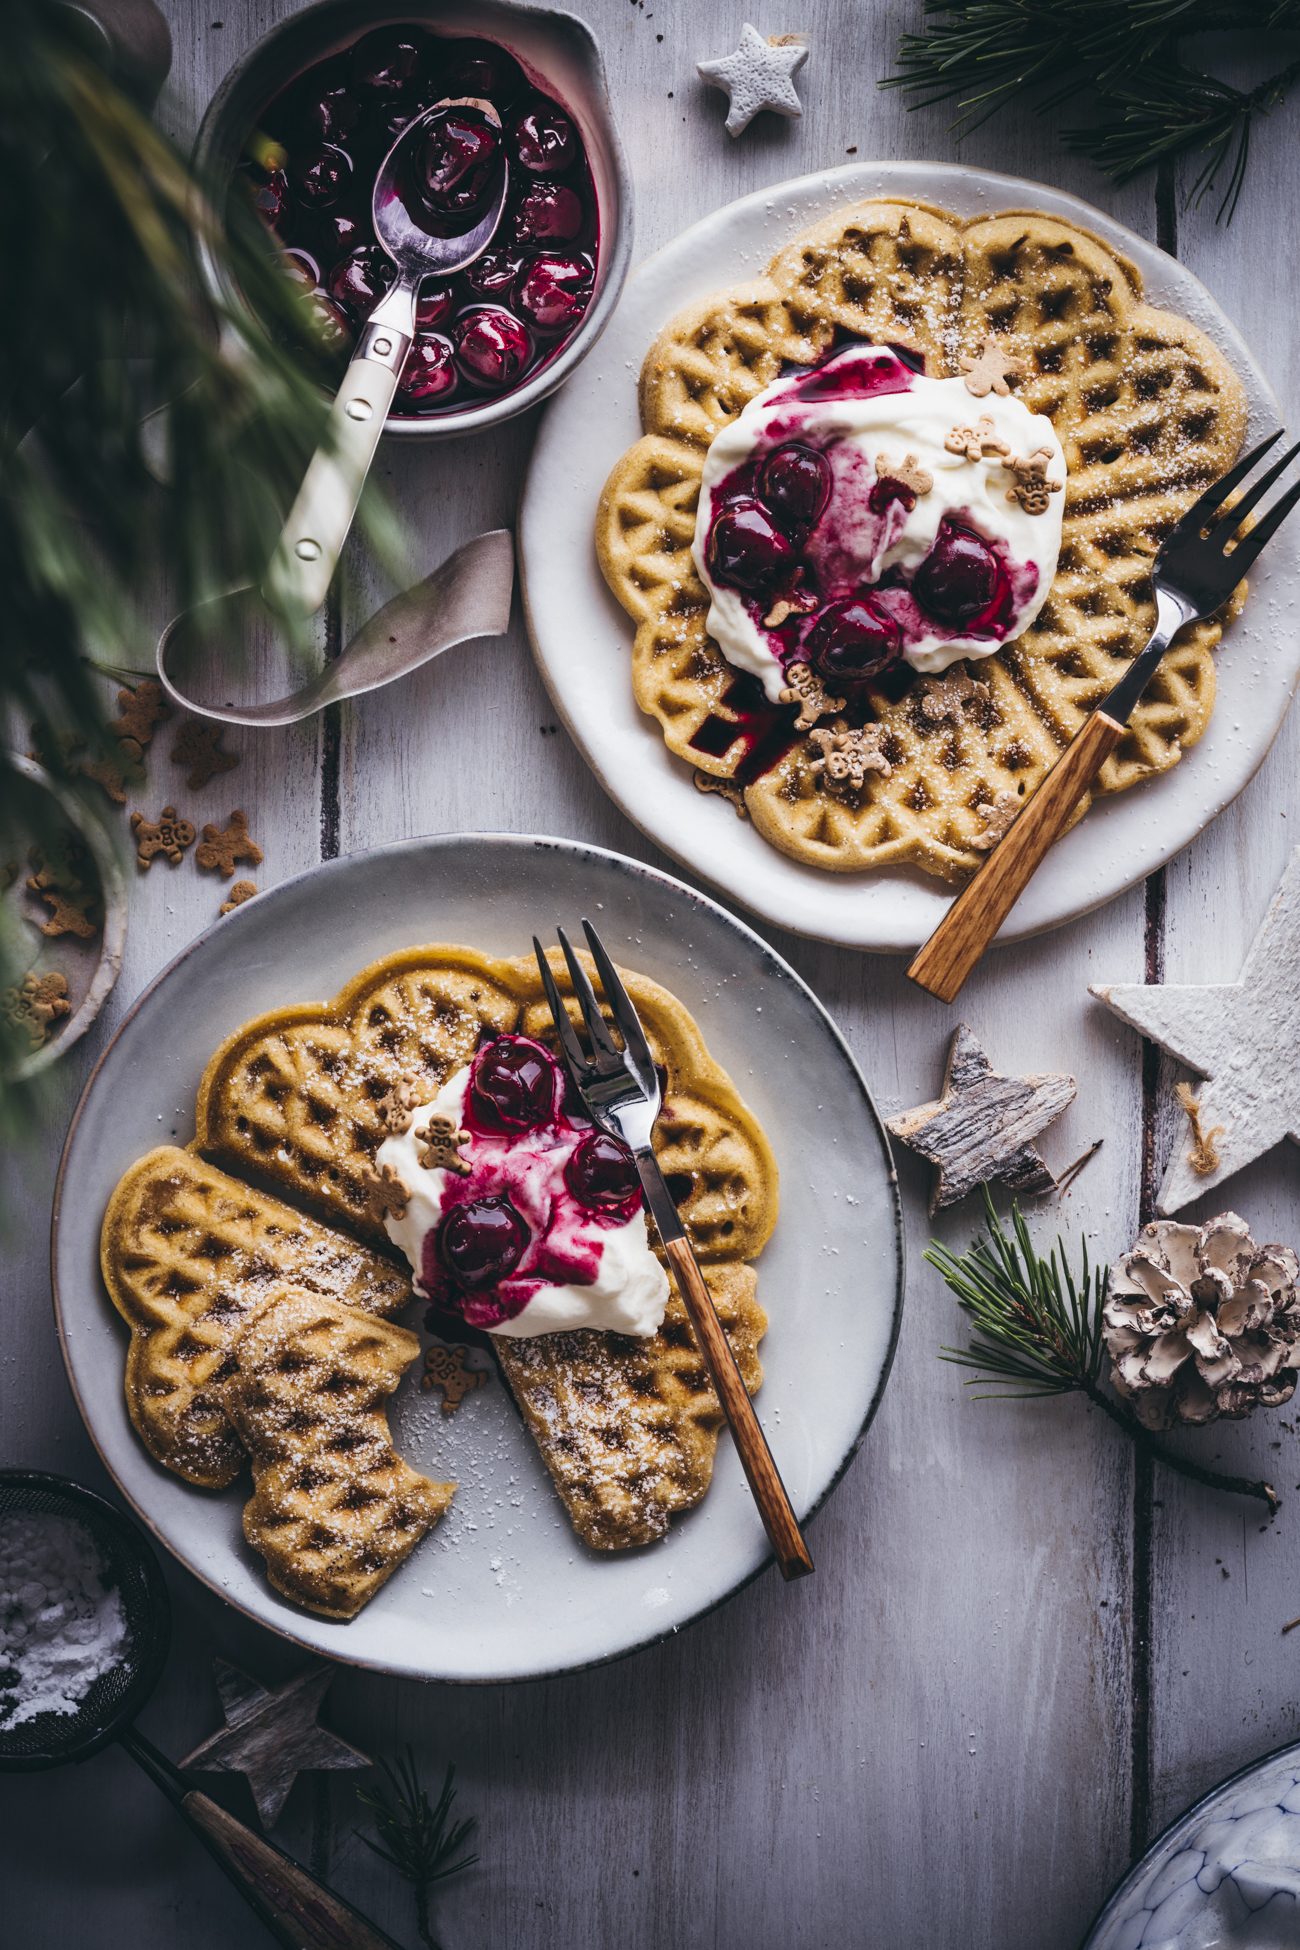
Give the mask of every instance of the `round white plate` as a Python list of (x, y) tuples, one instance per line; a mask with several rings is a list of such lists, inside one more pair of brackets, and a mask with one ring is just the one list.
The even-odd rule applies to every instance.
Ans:
[(750, 930), (703, 896), (623, 856), (563, 840), (487, 835), (428, 837), (328, 863), (241, 906), (187, 949), (137, 1002), (93, 1073), (69, 1132), (56, 1193), (53, 1244), (55, 1299), (65, 1360), (86, 1425), (116, 1482), (157, 1538), (197, 1576), (259, 1622), (329, 1657), (428, 1680), (493, 1681), (554, 1673), (613, 1657), (680, 1627), (734, 1592), (771, 1559), (733, 1447), (722, 1439), (713, 1484), (703, 1503), (650, 1549), (603, 1558), (576, 1541), (541, 1462), (499, 1379), (474, 1392), (450, 1419), (408, 1374), (392, 1412), (398, 1446), (417, 1468), (460, 1483), (451, 1512), (351, 1624), (316, 1620), (274, 1594), (240, 1532), (241, 1487), (215, 1496), (190, 1488), (151, 1461), (129, 1425), (122, 1384), (126, 1334), (99, 1280), (97, 1234), (118, 1176), (149, 1147), (191, 1139), (196, 1086), (212, 1049), (248, 1017), (276, 1006), (327, 999), (373, 958), (425, 940), (470, 944), (496, 956), (527, 952), (531, 935), (590, 916), (617, 960), (662, 982), (681, 998), (766, 1129), (781, 1168), (781, 1219), (759, 1266), (759, 1293), (770, 1314), (759, 1411), (797, 1512), (812, 1512), (849, 1462), (884, 1388), (901, 1311), (902, 1235), (889, 1147), (858, 1069), (830, 1019), (800, 978)]
[[(775, 186), (728, 205), (685, 232), (635, 271), (600, 345), (545, 412), (525, 486), (518, 527), (528, 628), (541, 672), (567, 727), (605, 788), (642, 832), (694, 871), (772, 923), (844, 945), (880, 951), (909, 951), (927, 937), (951, 901), (951, 889), (912, 871), (839, 876), (802, 865), (767, 844), (723, 802), (702, 800), (687, 765), (669, 753), (656, 722), (636, 709), (630, 678), (631, 622), (612, 597), (597, 566), (591, 529), (599, 494), (616, 460), (641, 434), (635, 383), (644, 355), (660, 329), (679, 308), (759, 272), (784, 241), (837, 209), (877, 194), (912, 197), (968, 215), (1008, 208), (1040, 208), (1093, 230), (1137, 262), (1152, 301), (1192, 319), (1220, 346), (1247, 385), (1254, 438), (1280, 424), (1277, 402), (1239, 334), (1197, 279), (1155, 246), (1076, 197), (1023, 179), (951, 165), (902, 162), (851, 165)], [(1057, 847), (1013, 912), (999, 939), (1019, 939), (1065, 922), (1121, 893), (1178, 852), (1240, 793), (1266, 755), (1300, 675), (1300, 636), (1281, 621), (1300, 598), (1300, 563), (1292, 528), (1285, 526), (1251, 575), (1252, 597), (1218, 652), (1218, 699), (1206, 736), (1170, 773), (1098, 805)]]

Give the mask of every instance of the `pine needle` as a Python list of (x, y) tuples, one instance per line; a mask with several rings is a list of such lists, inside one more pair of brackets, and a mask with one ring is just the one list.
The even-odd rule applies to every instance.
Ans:
[(418, 1934), (429, 1950), (440, 1950), (429, 1922), (429, 1893), (434, 1886), (469, 1869), (479, 1858), (477, 1853), (459, 1854), (477, 1825), (474, 1817), (452, 1822), (451, 1811), (456, 1796), (454, 1765), (448, 1766), (438, 1798), (432, 1805), (418, 1775), (412, 1748), (408, 1745), (398, 1763), (378, 1762), (387, 1786), (357, 1788), (357, 1797), (373, 1818), (377, 1838), (359, 1835), (359, 1839), (381, 1859), (390, 1864), (413, 1888)]

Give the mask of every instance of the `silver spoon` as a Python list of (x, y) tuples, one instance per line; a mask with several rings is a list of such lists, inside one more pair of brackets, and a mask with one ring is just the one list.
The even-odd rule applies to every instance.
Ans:
[(410, 152), (433, 114), (450, 107), (475, 107), (499, 130), (500, 118), (492, 104), (477, 98), (452, 98), (433, 103), (399, 133), (378, 172), (372, 198), (372, 219), (376, 237), (397, 268), (397, 276), (369, 315), (335, 399), (322, 445), (313, 457), (282, 532), (264, 584), (266, 598), (283, 613), (310, 614), (321, 606), (350, 527), (406, 358), (416, 335), (415, 312), (420, 285), (427, 276), (449, 277), (479, 256), (490, 242), (499, 224), (509, 180), (503, 151), (499, 163), (499, 182), (486, 214), (471, 231), (457, 236), (433, 236), (413, 218), (403, 197)]

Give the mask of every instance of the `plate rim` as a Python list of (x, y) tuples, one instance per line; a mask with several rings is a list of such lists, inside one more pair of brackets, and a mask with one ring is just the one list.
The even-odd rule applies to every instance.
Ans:
[[(1033, 178), (943, 159), (879, 157), (809, 171), (748, 192), (697, 218), (632, 266), (610, 326), (614, 330), (631, 293), (670, 254), (736, 213), (774, 204), (781, 197), (823, 192), (829, 206), (840, 189), (861, 182), (862, 199), (908, 195), (925, 201), (925, 190), (889, 189), (888, 180), (930, 173), (1004, 197), (1023, 191), (1072, 207), (1073, 219), (1094, 230), (1104, 243), (1135, 257), (1146, 286), (1151, 279), (1143, 260), (1151, 254), (1174, 266), (1181, 280), (1193, 286), (1213, 319), (1217, 344), (1229, 347), (1246, 383), (1280, 426), (1285, 423), (1277, 395), (1245, 337), (1210, 288), (1183, 262), (1076, 192)], [(531, 486), (552, 414), (564, 401), (561, 393), (544, 409), (517, 497), (517, 559), (521, 606), (530, 650), (549, 699), (595, 780), (621, 813), (645, 839), (712, 886), (724, 887), (661, 826), (653, 827), (629, 805), (605, 766), (576, 728), (539, 644), (529, 584)], [(1127, 845), (1122, 852), (1140, 861), (1119, 885), (1089, 896), (1075, 895), (1061, 911), (1017, 922), (1013, 911), (994, 943), (1001, 949), (1051, 933), (1105, 907), (1166, 866), (1206, 831), (1239, 797), (1260, 770), (1281, 731), (1300, 684), (1300, 656), (1295, 660), (1286, 697), (1265, 741), (1242, 776), (1227, 790), (1212, 775), (1194, 829), (1149, 857)], [(922, 941), (869, 940), (782, 911), (780, 893), (741, 897), (725, 890), (765, 925), (780, 927), (806, 938), (862, 953), (911, 956)], [(878, 873), (821, 871), (827, 889), (845, 882), (861, 896), (863, 905), (888, 886), (888, 868)], [(1098, 810), (1121, 809), (1134, 794), (1110, 794)], [(952, 894), (948, 884), (924, 875), (924, 889)], [(1153, 789), (1179, 769), (1172, 767), (1144, 784)], [(866, 178), (886, 178), (886, 187), (869, 188)], [(808, 865), (768, 848), (790, 866)], [(683, 766), (674, 754), (667, 754), (676, 769)], [(621, 623), (632, 623), (620, 609)], [(1092, 829), (1101, 838), (1100, 821)]]
[(1187, 1824), (1206, 1812), (1228, 1791), (1291, 1755), (1300, 1766), (1300, 1739), (1283, 1743), (1240, 1767), (1213, 1784), (1165, 1825), (1138, 1858), (1125, 1869), (1106, 1895), (1081, 1941), (1080, 1950), (1100, 1950), (1097, 1933), (1108, 1923), (1111, 1913), (1138, 1878), (1154, 1869), (1158, 1859)]
[[(163, 1553), (219, 1599), (256, 1624), (308, 1652), (354, 1668), (423, 1682), (467, 1686), (512, 1685), (575, 1674), (613, 1663), (676, 1636), (730, 1602), (776, 1562), (770, 1550), (728, 1590), (680, 1620), (610, 1652), (575, 1662), (504, 1674), (422, 1674), (383, 1659), (362, 1657), (318, 1642), (253, 1608), (178, 1552), (112, 1466), (79, 1386), (66, 1331), (58, 1263), (66, 1174), (81, 1119), (111, 1053), (149, 1000), (219, 929), (252, 924), (247, 906), (215, 921), (179, 949), (130, 1004), (95, 1061), (79, 1095), (64, 1138), (55, 1179), (50, 1224), (51, 1303), (65, 1372), (79, 1416), (108, 1478)], [(847, 1066), (877, 1133), (893, 1224), (894, 1276), (888, 1341), (877, 1382), (863, 1416), (829, 1480), (802, 1520), (805, 1526), (819, 1514), (854, 1462), (885, 1395), (899, 1344), (906, 1289), (907, 1245), (899, 1182), (888, 1131), (857, 1058), (829, 1010), (803, 976), (760, 933), (721, 902), (658, 867), (593, 842), (552, 835), (477, 828), (470, 831), (415, 835), (319, 861), (278, 883), (257, 898), (261, 904), (315, 876), (333, 874), (375, 857), (432, 847), (449, 852), (467, 844), (554, 849), (599, 860), (607, 866), (656, 883), (711, 911), (756, 946), (813, 1007)], [(112, 1308), (101, 1284), (98, 1299)]]

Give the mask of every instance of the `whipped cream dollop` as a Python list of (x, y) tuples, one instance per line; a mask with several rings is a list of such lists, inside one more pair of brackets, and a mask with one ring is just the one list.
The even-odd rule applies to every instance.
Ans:
[[(516, 1338), (585, 1328), (644, 1337), (658, 1331), (669, 1296), (667, 1276), (650, 1248), (641, 1190), (630, 1151), (566, 1109), (564, 1079), (551, 1053), (527, 1037), (505, 1035), (484, 1046), (470, 1064), (450, 1077), (430, 1104), (417, 1110), (407, 1130), (387, 1137), (377, 1153), (377, 1167), (390, 1167), (408, 1191), (404, 1215), (386, 1217), (386, 1230), (412, 1266), (416, 1288), (427, 1300), (490, 1333)], [(421, 1163), (425, 1145), (419, 1134), (440, 1114), (466, 1134), (458, 1149), (467, 1172)]]
[[(875, 676), (902, 659), (921, 672), (940, 672), (957, 659), (988, 656), (1034, 621), (1052, 584), (1061, 542), (1066, 461), (1052, 422), (1009, 393), (974, 397), (963, 378), (931, 378), (918, 368), (918, 355), (890, 347), (853, 345), (819, 367), (780, 378), (761, 392), (714, 438), (705, 460), (692, 555), (711, 599), (706, 627), (729, 663), (756, 676), (776, 703), (790, 663), (808, 663), (831, 689)], [(1006, 462), (1036, 456), (1046, 504), (1033, 513), (1010, 493), (1020, 480)], [(974, 436), (968, 451), (952, 450), (959, 428)]]

